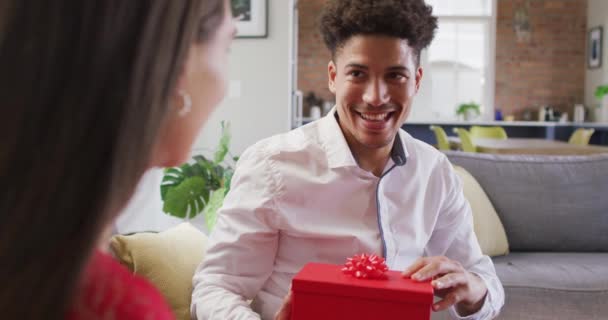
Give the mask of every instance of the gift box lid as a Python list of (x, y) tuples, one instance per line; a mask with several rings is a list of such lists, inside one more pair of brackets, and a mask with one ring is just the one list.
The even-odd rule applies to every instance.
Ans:
[(326, 264), (312, 263), (308, 263), (294, 278), (292, 284), (293, 293), (302, 292), (321, 293), (325, 294), (354, 297), (426, 304), (431, 305), (433, 302), (433, 289), (430, 282), (417, 282), (402, 276), (400, 272), (390, 270), (385, 273), (386, 277), (383, 279), (359, 279), (350, 275), (346, 275), (342, 271), (343, 266)]

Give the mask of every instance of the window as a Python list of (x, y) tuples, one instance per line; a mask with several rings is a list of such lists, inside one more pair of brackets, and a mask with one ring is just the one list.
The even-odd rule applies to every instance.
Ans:
[(494, 104), (494, 64), (495, 60), (494, 47), (496, 16), (495, 12), (496, 0), (427, 0), (428, 4), (433, 6), (433, 13), (438, 16), (439, 27), (434, 40), (429, 48), (422, 55), (422, 60), (424, 71), (423, 82), (419, 96), (412, 111), (412, 120), (452, 120), (456, 119), (455, 111), (457, 106), (462, 103), (474, 102), (480, 104), (485, 117), (492, 119)]

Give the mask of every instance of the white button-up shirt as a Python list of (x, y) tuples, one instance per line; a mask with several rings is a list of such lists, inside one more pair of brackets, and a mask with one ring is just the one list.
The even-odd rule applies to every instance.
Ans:
[[(463, 194), (461, 184), (446, 156), (400, 129), (383, 176), (379, 178), (359, 167), (349, 148), (333, 112), (320, 120), (287, 133), (268, 138), (249, 148), (239, 160), (230, 191), (225, 200), (210, 238), (205, 259), (195, 272), (191, 314), (198, 319), (273, 319), (289, 289), (293, 277), (308, 262), (343, 264), (347, 257), (360, 253), (384, 255), (390, 269), (402, 271), (419, 257), (443, 255), (460, 262), (467, 270), (480, 276), (489, 290), (481, 310), (465, 319), (488, 319), (497, 315), (504, 302), (504, 291), (489, 257), (483, 255), (474, 234), (471, 210)], [(452, 307), (449, 311), (453, 318), (460, 318)]]

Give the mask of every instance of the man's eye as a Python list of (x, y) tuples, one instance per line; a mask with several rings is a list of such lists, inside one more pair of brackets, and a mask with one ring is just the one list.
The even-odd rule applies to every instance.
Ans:
[(389, 78), (399, 80), (406, 78), (405, 75), (398, 73), (390, 73), (389, 76)]
[(363, 74), (363, 72), (359, 71), (354, 70), (356, 71), (351, 71), (350, 74), (350, 76), (355, 77), (357, 78), (362, 76)]

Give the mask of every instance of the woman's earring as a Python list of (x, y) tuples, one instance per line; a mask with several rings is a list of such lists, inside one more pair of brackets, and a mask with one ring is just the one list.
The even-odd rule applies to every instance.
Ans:
[(183, 103), (181, 107), (179, 107), (178, 116), (182, 117), (190, 113), (192, 106), (192, 100), (190, 96), (187, 92), (180, 90), (178, 93), (182, 99)]

